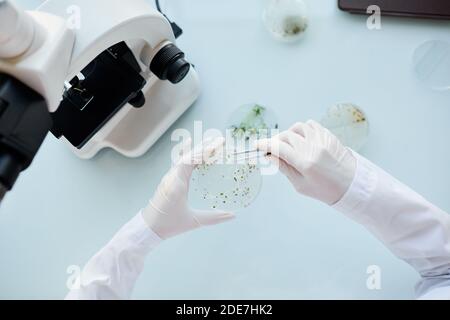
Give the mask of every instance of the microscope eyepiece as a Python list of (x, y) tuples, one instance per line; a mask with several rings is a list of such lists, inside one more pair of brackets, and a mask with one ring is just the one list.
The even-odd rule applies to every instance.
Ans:
[(24, 11), (18, 8), (12, 1), (0, 0), (0, 58), (4, 58), (7, 59), (16, 57), (26, 52), (33, 42), (35, 31), (35, 24), (33, 18)]
[(185, 55), (178, 47), (173, 44), (168, 44), (161, 49), (155, 56), (151, 62), (150, 69), (159, 79), (163, 80), (167, 80), (174, 84), (181, 82), (186, 76), (189, 72), (191, 66), (189, 62), (185, 60)]

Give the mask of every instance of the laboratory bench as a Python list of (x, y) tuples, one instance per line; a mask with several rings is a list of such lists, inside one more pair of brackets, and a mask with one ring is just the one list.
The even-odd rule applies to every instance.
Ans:
[[(402, 18), (382, 18), (382, 30), (369, 30), (366, 25), (367, 17), (340, 12), (334, 0), (309, 0), (309, 26), (303, 39), (295, 43), (276, 42), (262, 24), (263, 0), (169, 0), (163, 2), (166, 13), (185, 30), (178, 43), (201, 76), (202, 90), (200, 98), (145, 155), (137, 159), (128, 159), (110, 150), (103, 151), (93, 159), (87, 161), (76, 158), (64, 144), (49, 135), (30, 169), (25, 172), (2, 204), (0, 215), (0, 299), (63, 299), (67, 292), (68, 267), (82, 266), (130, 219), (148, 202), (160, 181), (171, 165), (171, 132), (181, 127), (192, 131), (195, 121), (202, 121), (205, 128), (224, 128), (226, 119), (241, 105), (257, 102), (274, 110), (283, 129), (295, 122), (321, 118), (332, 105), (341, 102), (350, 102), (362, 107), (367, 114), (371, 128), (369, 140), (361, 153), (446, 211), (450, 213), (450, 91), (435, 91), (418, 81), (412, 69), (412, 57), (415, 49), (428, 40), (449, 40), (450, 22)], [(282, 175), (265, 177), (260, 196), (251, 206), (238, 212), (236, 220), (223, 225), (201, 229), (164, 242), (150, 255), (132, 296), (136, 299), (414, 299), (414, 287), (420, 277), (409, 265), (399, 260), (365, 229), (327, 206), (298, 195)], [(382, 275), (380, 290), (369, 290), (367, 284), (371, 265), (379, 267)], [(31, 10), (42, 2), (20, 0), (20, 4)]]

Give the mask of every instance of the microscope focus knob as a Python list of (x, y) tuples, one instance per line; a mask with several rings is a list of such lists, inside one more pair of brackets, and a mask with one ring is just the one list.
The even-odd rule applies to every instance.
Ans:
[(159, 79), (163, 80), (167, 80), (174, 84), (181, 82), (186, 76), (189, 72), (191, 66), (190, 63), (185, 60), (185, 55), (178, 47), (173, 44), (168, 44), (159, 50), (159, 51), (154, 57), (150, 65), (150, 69)]

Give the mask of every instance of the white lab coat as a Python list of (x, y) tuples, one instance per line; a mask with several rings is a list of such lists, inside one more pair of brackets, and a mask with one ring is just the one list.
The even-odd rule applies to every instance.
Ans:
[[(422, 278), (416, 289), (418, 297), (422, 299), (450, 299), (450, 216), (364, 158), (355, 153), (358, 160), (356, 176), (350, 188), (341, 201), (335, 205), (335, 208), (364, 226), (389, 248), (396, 256), (410, 264), (418, 271)], [(125, 299), (130, 298), (134, 285), (143, 268), (146, 255), (160, 243), (161, 239), (148, 228), (141, 215), (139, 214), (125, 225), (105, 247), (89, 261), (82, 273), (80, 289), (73, 290), (68, 294), (67, 299)]]

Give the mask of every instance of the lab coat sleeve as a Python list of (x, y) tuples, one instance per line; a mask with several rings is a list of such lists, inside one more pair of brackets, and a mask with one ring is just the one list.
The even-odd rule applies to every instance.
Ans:
[(90, 260), (82, 271), (78, 287), (70, 291), (66, 298), (68, 300), (106, 300), (129, 299), (136, 281), (143, 269), (146, 255), (160, 243), (161, 239), (148, 227), (143, 218), (141, 213), (139, 213), (119, 231), (107, 245), (102, 249)]
[(361, 156), (355, 153), (358, 161), (356, 176), (350, 188), (341, 201), (335, 205), (335, 208), (365, 227), (380, 240), (398, 257), (408, 263), (418, 271), (422, 278), (416, 289), (418, 297), (422, 299), (450, 299), (450, 215), (433, 205), (418, 194)]

